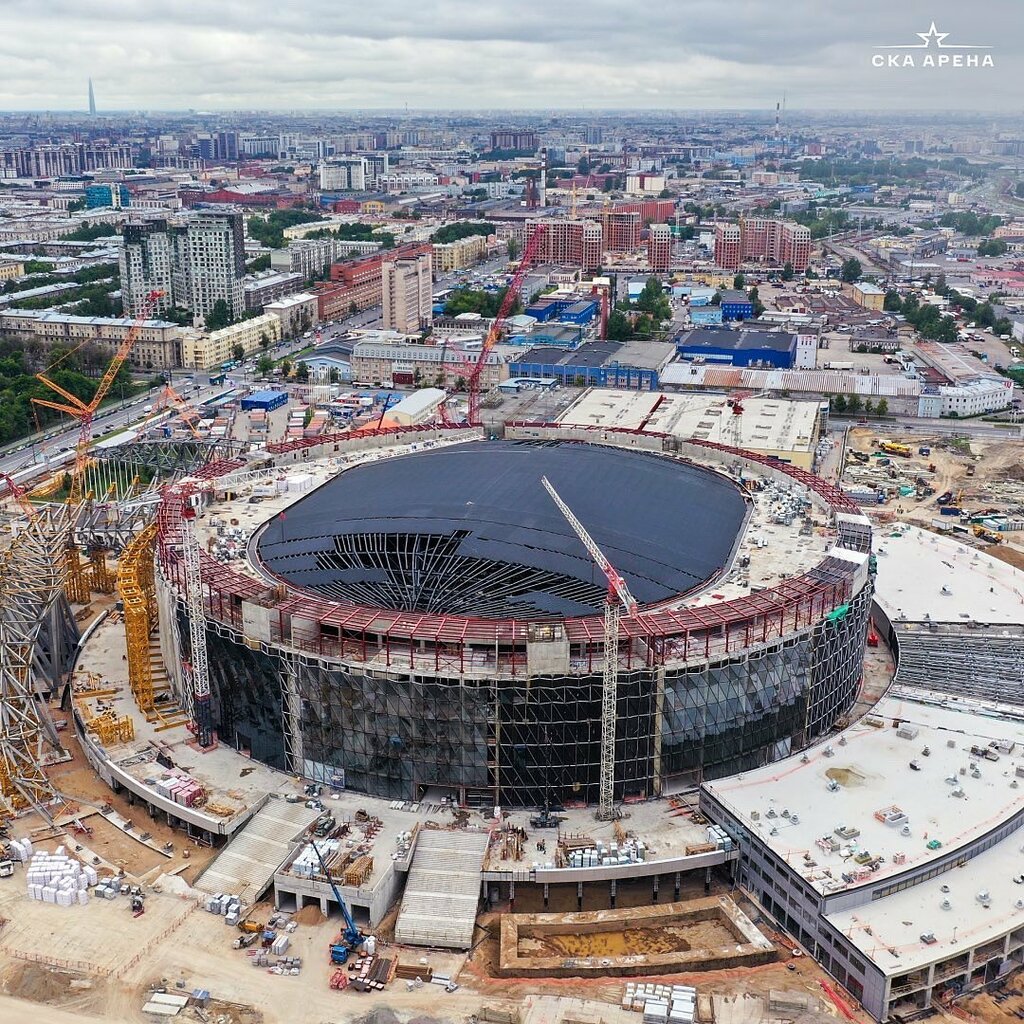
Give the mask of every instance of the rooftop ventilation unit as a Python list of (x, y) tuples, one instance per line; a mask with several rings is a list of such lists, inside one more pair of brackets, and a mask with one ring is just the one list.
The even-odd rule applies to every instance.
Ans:
[(947, 911), (952, 909), (952, 902), (948, 898), (944, 898), (940, 903), (940, 908)]

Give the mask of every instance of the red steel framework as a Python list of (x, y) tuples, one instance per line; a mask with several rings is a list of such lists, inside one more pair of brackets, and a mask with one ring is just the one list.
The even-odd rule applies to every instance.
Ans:
[[(200, 552), (205, 606), (210, 618), (241, 632), (243, 601), (272, 608), (270, 644), (281, 643), (316, 656), (374, 662), (382, 667), (461, 674), (477, 669), (517, 676), (526, 672), (526, 646), (533, 624), (530, 620), (472, 618), (466, 616), (410, 612), (336, 602), (241, 572)], [(852, 598), (852, 573), (849, 563), (827, 556), (811, 570), (757, 593), (712, 605), (683, 608), (653, 606), (620, 620), (620, 666), (624, 669), (657, 666), (670, 660), (717, 659), (775, 641), (818, 622)], [(395, 441), (462, 432), (476, 436), (467, 426), (387, 428), (355, 437), (346, 433), (268, 445), (268, 455), (296, 455), (318, 449), (316, 459), (359, 447), (371, 436)], [(862, 515), (860, 508), (839, 489), (811, 473), (767, 456), (708, 441), (686, 440), (690, 444), (768, 467), (817, 493), (835, 511)], [(184, 569), (178, 549), (183, 491), (168, 487), (158, 512), (159, 557), (165, 577), (183, 592)], [(577, 671), (598, 672), (603, 662), (603, 617), (597, 614), (559, 620), (570, 646), (571, 663)], [(573, 435), (593, 431), (596, 443), (632, 436), (668, 440), (671, 435), (640, 430), (572, 427)], [(196, 472), (197, 488), (246, 466), (242, 459), (223, 459)], [(517, 422), (509, 426), (558, 430), (558, 424)]]

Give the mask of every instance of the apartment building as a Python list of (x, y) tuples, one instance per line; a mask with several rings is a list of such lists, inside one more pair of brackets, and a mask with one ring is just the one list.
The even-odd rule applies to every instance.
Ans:
[(208, 211), (192, 211), (172, 222), (161, 218), (125, 225), (120, 263), (123, 301), (126, 314), (137, 315), (149, 293), (155, 290), (163, 292), (156, 308), (161, 311), (177, 307), (190, 310), (198, 321), (208, 316), (218, 301), (224, 300), (233, 319), (245, 312), (243, 281), (245, 273), (244, 239), (242, 213), (228, 210)]
[(660, 273), (667, 272), (671, 266), (673, 250), (673, 242), (671, 228), (666, 224), (652, 224), (649, 229), (647, 248), (648, 252), (648, 262), (651, 270)]
[(248, 277), (243, 283), (244, 302), (246, 311), (261, 310), (268, 303), (301, 290), (306, 279), (299, 273), (268, 270)]
[(762, 218), (742, 219), (738, 225), (722, 224), (716, 225), (715, 249), (715, 263), (726, 270), (736, 270), (744, 260), (763, 261), (781, 266), (789, 262), (797, 273), (804, 273), (810, 261), (811, 241), (809, 228), (794, 222)]
[(367, 161), (361, 156), (338, 156), (321, 163), (318, 170), (320, 188), (324, 191), (361, 191), (367, 188)]
[(602, 265), (603, 233), (600, 223), (584, 220), (547, 218), (526, 221), (526, 245), (530, 244), (535, 234), (540, 230), (544, 231), (537, 259), (538, 263), (555, 263), (577, 266), (586, 271), (598, 270)]
[(276, 316), (281, 323), (281, 337), (286, 339), (300, 335), (314, 327), (319, 321), (317, 297), (310, 293), (300, 293), (287, 296), (266, 304), (263, 308), (264, 313)]
[(261, 352), (281, 339), (281, 319), (270, 313), (265, 313), (260, 316), (245, 320), (208, 334), (196, 331), (186, 332), (182, 340), (182, 354), (183, 366), (190, 369), (205, 370), (212, 369), (234, 359), (234, 347), (240, 344), (246, 356)]
[(431, 276), (431, 254), (427, 252), (411, 257), (385, 261), (382, 265), (382, 291), (383, 325), (386, 329), (395, 330), (401, 333), (414, 333), (430, 323), (432, 311)]
[(487, 242), (485, 236), (473, 235), (447, 243), (433, 243), (433, 266), (435, 274), (443, 274), (469, 267), (483, 260), (487, 254)]
[[(92, 343), (108, 347), (113, 355), (136, 322), (128, 318), (100, 318), (77, 316), (42, 310), (0, 310), (0, 337), (23, 344), (38, 340), (49, 345), (66, 344), (71, 347), (84, 343)], [(142, 321), (138, 338), (128, 357), (129, 364), (140, 370), (168, 370), (182, 366), (182, 339), (186, 331), (177, 325), (166, 321), (153, 319)]]
[(640, 247), (641, 239), (641, 217), (638, 211), (610, 208), (602, 211), (600, 216), (603, 234), (603, 244), (606, 251), (615, 252), (625, 252), (634, 250)]
[(324, 273), (333, 262), (353, 254), (366, 255), (381, 249), (381, 243), (374, 241), (351, 241), (331, 237), (316, 239), (297, 239), (289, 241), (285, 248), (271, 250), (271, 269), (283, 273), (299, 273), (305, 281)]

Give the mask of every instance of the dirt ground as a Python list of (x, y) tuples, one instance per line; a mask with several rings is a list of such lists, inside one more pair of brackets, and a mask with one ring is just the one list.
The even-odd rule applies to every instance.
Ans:
[[(914, 453), (910, 458), (892, 456), (889, 467), (881, 467), (870, 473), (859, 463), (848, 458), (843, 477), (843, 484), (870, 483), (896, 491), (901, 484), (913, 484), (921, 477), (936, 492), (919, 500), (916, 496), (890, 498), (886, 504), (868, 510), (928, 527), (941, 516), (938, 497), (950, 490), (965, 510), (993, 509), (1012, 518), (1024, 518), (1024, 442), (1004, 439), (956, 438), (921, 433), (892, 435), (879, 432), (873, 427), (855, 427), (848, 432), (848, 450), (879, 453), (875, 441), (889, 439), (910, 445)], [(1024, 531), (1003, 533), (1004, 542), (995, 546), (966, 534), (961, 539), (1015, 566), (1024, 567)], [(928, 457), (916, 453), (921, 445), (931, 446)], [(885, 468), (895, 470), (896, 479), (885, 474)]]
[(1019, 1014), (1024, 1013), (1024, 978), (1018, 973), (1009, 978), (1002, 989), (973, 996), (957, 1001), (957, 1007), (968, 1012), (973, 1017), (987, 1024), (1019, 1024), (1020, 1020)]
[(688, 951), (696, 947), (713, 948), (736, 943), (736, 938), (730, 930), (714, 919), (689, 924), (654, 928), (630, 928), (582, 934), (551, 934), (533, 937), (521, 937), (519, 941), (519, 955), (529, 957), (563, 956), (568, 957), (618, 957), (634, 954), (658, 954)]

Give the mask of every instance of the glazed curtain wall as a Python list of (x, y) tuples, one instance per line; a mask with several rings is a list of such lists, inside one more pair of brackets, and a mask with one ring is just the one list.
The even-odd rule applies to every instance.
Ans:
[[(343, 769), (348, 788), (389, 799), (419, 799), (425, 786), (490, 792), (494, 802), (510, 806), (572, 800), (595, 802), (598, 790), (601, 680), (599, 675), (480, 681), (362, 673), (316, 661), (294, 664), (297, 745), (286, 746), (282, 660), (209, 633), (215, 717), (220, 738), (275, 766), (301, 771), (302, 765), (287, 765), (286, 749), (301, 749), (303, 761)], [(733, 774), (787, 755), (828, 730), (853, 702), (861, 677), (869, 591), (863, 592), (841, 616), (791, 640), (743, 657), (684, 671), (666, 669), (661, 697), (656, 669), (619, 675), (616, 797), (654, 794), (656, 772), (666, 781), (682, 784)]]

